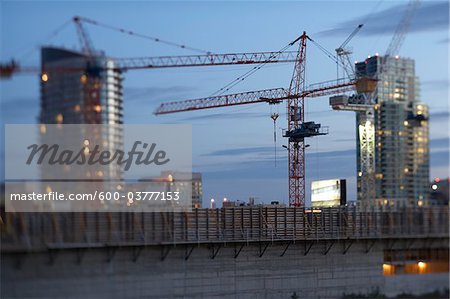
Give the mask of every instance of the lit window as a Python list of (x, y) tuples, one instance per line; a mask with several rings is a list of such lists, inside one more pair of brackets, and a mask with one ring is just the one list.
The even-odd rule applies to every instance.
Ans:
[(46, 126), (43, 124), (41, 124), (40, 127), (40, 132), (41, 134), (45, 134), (46, 132)]
[(60, 113), (56, 115), (56, 119), (55, 117), (57, 123), (60, 124), (63, 122), (63, 115)]
[(41, 79), (43, 82), (47, 82), (49, 78), (47, 73), (42, 73), (41, 78)]
[(94, 111), (98, 113), (101, 112), (102, 109), (100, 105), (95, 105), (94, 107)]
[(392, 275), (394, 275), (395, 271), (395, 266), (393, 265), (387, 264), (383, 264), (383, 275), (387, 276)]

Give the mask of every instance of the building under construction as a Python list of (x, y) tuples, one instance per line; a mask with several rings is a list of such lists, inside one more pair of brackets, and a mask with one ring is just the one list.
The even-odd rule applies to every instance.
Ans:
[[(427, 204), (429, 167), (428, 107), (420, 102), (419, 81), (415, 74), (415, 67), (414, 60), (405, 58), (381, 56), (376, 55), (356, 64), (356, 78), (378, 76), (378, 82), (376, 92), (376, 103), (374, 107), (373, 122), (365, 119), (366, 113), (357, 113), (357, 145), (358, 199), (365, 201), (370, 200), (364, 187), (368, 180), (374, 180), (375, 203), (386, 205), (422, 205)], [(367, 149), (373, 157), (373, 173), (365, 173), (361, 155), (363, 146), (372, 147)], [(372, 138), (364, 138), (363, 134), (373, 134)], [(367, 125), (374, 128), (363, 128)], [(383, 70), (378, 69), (382, 66)]]

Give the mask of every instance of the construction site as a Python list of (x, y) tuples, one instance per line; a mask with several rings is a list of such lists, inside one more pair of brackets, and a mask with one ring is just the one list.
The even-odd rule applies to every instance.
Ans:
[[(31, 66), (14, 59), (1, 64), (1, 80), (15, 80), (19, 76), (38, 76), (40, 81), (40, 109), (38, 120), (40, 134), (46, 133), (46, 124), (113, 124), (115, 129), (102, 132), (101, 138), (112, 148), (123, 147), (124, 101), (123, 80), (135, 70), (156, 72), (161, 69), (249, 66), (247, 71), (208, 97), (162, 102), (153, 113), (163, 119), (165, 115), (204, 110), (227, 112), (227, 107), (268, 104), (273, 125), (273, 147), (277, 166), (277, 147), (287, 155), (286, 174), (288, 195), (285, 201), (240, 204), (224, 199), (220, 208), (213, 202), (202, 198), (202, 174), (193, 172), (188, 181), (192, 186), (192, 210), (183, 212), (117, 212), (27, 213), (7, 210), (8, 191), (2, 190), (1, 227), (1, 298), (386, 298), (407, 295), (449, 296), (449, 206), (438, 206), (430, 197), (429, 110), (421, 100), (414, 59), (400, 57), (400, 51), (420, 2), (412, 0), (407, 4), (386, 51), (382, 54), (370, 55), (362, 61), (354, 61), (351, 41), (365, 28), (366, 24), (356, 24), (340, 45), (330, 52), (304, 30), (279, 50), (261, 52), (214, 53), (76, 15), (68, 22), (75, 25), (81, 49), (77, 51), (55, 46), (43, 46), (40, 50), (41, 66)], [(307, 118), (307, 101), (325, 97), (334, 113), (354, 112), (356, 139), (355, 198), (348, 198), (346, 180), (316, 181), (308, 191), (306, 166), (309, 141), (332, 133), (333, 129)], [(94, 47), (87, 25), (197, 53), (196, 55), (112, 58)], [(292, 77), (285, 87), (227, 93), (266, 66), (287, 63), (293, 65)], [(312, 49), (322, 54), (323, 60), (336, 66), (336, 74), (329, 74), (330, 80), (309, 84), (306, 79), (308, 55)], [(101, 182), (106, 170), (98, 170), (83, 179), (97, 181), (99, 188), (109, 192), (111, 184)], [(159, 179), (170, 185), (179, 178), (177, 172), (164, 172)], [(115, 192), (133, 191), (139, 184), (129, 185), (125, 182), (113, 186)], [(56, 190), (44, 173), (42, 177), (48, 192)], [(17, 181), (5, 179), (5, 188), (18, 188)], [(278, 130), (286, 145), (278, 145)], [(279, 131), (280, 115), (287, 116)], [(120, 168), (107, 171), (121, 174)], [(339, 194), (332, 198), (331, 189)], [(278, 112), (285, 104), (285, 113)]]

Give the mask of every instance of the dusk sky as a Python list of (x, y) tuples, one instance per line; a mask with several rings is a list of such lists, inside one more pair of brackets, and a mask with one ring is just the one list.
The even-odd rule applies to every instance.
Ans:
[[(26, 66), (40, 66), (40, 46), (52, 45), (76, 49), (80, 48), (74, 25), (69, 20), (76, 15), (84, 16), (104, 23), (217, 53), (277, 51), (299, 36), (304, 31), (332, 53), (359, 24), (364, 22), (364, 26), (349, 45), (354, 51), (353, 60), (364, 60), (367, 56), (385, 52), (407, 2), (403, 1), (381, 1), (217, 2), (45, 2), (1, 1), (0, 6), (1, 33), (0, 58), (2, 62), (13, 58)], [(160, 103), (208, 96), (254, 66), (224, 66), (174, 69), (129, 71), (125, 73), (124, 90), (124, 108), (125, 122), (129, 124), (183, 123), (192, 124), (193, 134), (193, 170), (203, 173), (204, 202), (225, 197), (235, 200), (247, 200), (250, 195), (266, 202), (277, 200), (288, 203), (287, 162), (286, 151), (280, 146), (287, 143), (281, 136), (281, 129), (286, 127), (286, 103), (273, 107), (263, 104), (190, 112), (156, 117), (151, 113)], [(449, 122), (448, 85), (449, 2), (422, 1), (399, 55), (416, 60), (416, 74), (421, 80), (421, 100), (430, 106), (431, 177), (449, 177)], [(328, 96), (306, 100), (306, 119), (329, 127), (330, 135), (317, 137), (308, 140), (306, 172), (308, 190), (312, 179), (347, 178), (349, 199), (355, 199), (356, 188), (355, 113), (333, 111), (328, 104)], [(1, 81), (1, 124), (35, 123), (39, 112), (39, 74), (28, 74)], [(193, 52), (125, 35), (86, 24), (95, 48), (112, 57), (125, 57), (198, 54)], [(230, 91), (237, 92), (289, 86), (293, 68), (292, 64), (269, 64)], [(307, 47), (307, 82), (312, 83), (336, 79), (336, 65), (313, 45), (309, 43)], [(273, 123), (270, 117), (271, 111), (281, 113), (277, 125), (277, 167), (274, 162)], [(66, 23), (57, 35), (52, 33)], [(289, 50), (298, 50), (297, 45)]]

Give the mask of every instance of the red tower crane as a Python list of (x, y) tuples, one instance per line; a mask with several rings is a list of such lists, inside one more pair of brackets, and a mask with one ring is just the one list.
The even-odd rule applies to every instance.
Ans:
[(356, 83), (353, 79), (340, 79), (312, 85), (306, 88), (305, 81), (306, 47), (307, 40), (311, 40), (304, 31), (301, 36), (291, 44), (301, 41), (297, 55), (294, 70), (289, 89), (278, 88), (209, 97), (205, 98), (174, 102), (163, 103), (153, 112), (157, 115), (196, 110), (250, 104), (263, 102), (272, 103), (279, 103), (285, 100), (287, 101), (287, 118), (288, 124), (287, 129), (283, 131), (283, 136), (288, 138), (288, 154), (289, 194), (289, 205), (293, 207), (304, 207), (305, 199), (305, 138), (315, 136), (327, 134), (327, 131), (318, 124), (311, 122), (306, 122), (304, 118), (304, 102), (305, 98), (342, 93), (348, 91), (353, 90)]

